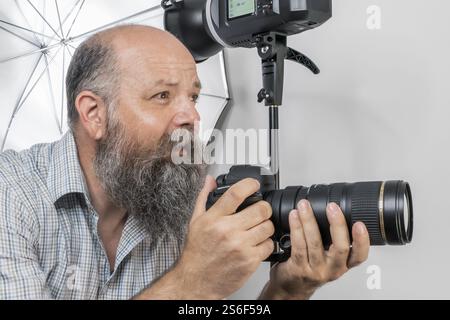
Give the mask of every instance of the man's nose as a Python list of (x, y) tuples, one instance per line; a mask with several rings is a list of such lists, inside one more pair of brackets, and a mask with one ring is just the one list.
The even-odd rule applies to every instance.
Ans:
[(195, 123), (200, 121), (200, 116), (196, 108), (195, 104), (190, 103), (189, 105), (179, 109), (174, 119), (174, 124), (176, 127), (193, 126), (194, 126)]

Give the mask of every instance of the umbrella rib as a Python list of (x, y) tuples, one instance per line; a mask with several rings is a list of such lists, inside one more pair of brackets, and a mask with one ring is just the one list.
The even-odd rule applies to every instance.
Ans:
[(4, 30), (4, 31), (9, 33), (15, 36), (20, 39), (29, 43), (38, 48), (40, 48), (40, 46), (32, 41), (27, 39), (16, 33), (2, 26), (0, 26), (0, 29)]
[(73, 49), (75, 50), (78, 49), (69, 43), (67, 43), (67, 46), (69, 46)]
[(56, 43), (56, 44), (37, 50), (25, 53), (5, 59), (0, 61), (0, 64), (10, 61), (25, 57), (42, 52), (44, 52), (52, 49), (56, 47), (60, 46), (60, 43)]
[[(44, 16), (47, 16), (47, 1), (45, 0), (41, 1), (43, 2), (43, 6), (42, 11)], [(42, 33), (45, 33), (46, 29), (46, 25), (43, 21), (42, 23)], [(45, 40), (43, 37), (42, 41), (45, 42)]]
[(23, 89), (20, 94), (15, 107), (14, 108), (7, 127), (2, 143), (0, 150), (1, 151), (3, 151), (10, 129), (13, 120), (16, 114), (16, 112), (28, 87), (35, 72), (42, 58), (42, 53), (33, 68), (32, 71), (29, 76)]
[[(75, 9), (82, 0), (77, 0), (77, 1), (72, 7), (68, 14), (66, 15), (62, 21), (62, 25), (64, 25), (66, 23), (68, 19), (72, 14)], [(50, 42), (54, 40), (56, 37), (57, 36), (52, 36)], [(61, 31), (59, 28), (57, 31)]]
[(157, 5), (129, 16), (104, 25), (84, 33), (76, 36), (69, 39), (71, 41), (77, 40), (77, 39), (86, 37), (97, 32), (125, 21), (139, 16), (157, 9), (161, 9), (161, 5)]
[(229, 98), (217, 95), (211, 94), (202, 93), (199, 95), (209, 97), (222, 99), (229, 100)]
[[(32, 30), (31, 25), (28, 19), (24, 13), (21, 6), (19, 4), (18, 0), (15, 0), (15, 4), (20, 13), (24, 20), (27, 25), (28, 28)], [(41, 42), (38, 38), (34, 32), (33, 35), (33, 36), (37, 42), (38, 43), (40, 44)]]
[(33, 84), (31, 88), (28, 92), (26, 96), (25, 96), (17, 107), (10, 120), (10, 125), (9, 123), (8, 129), (8, 131), (10, 127), (14, 118), (20, 110), (27, 100), (43, 76), (46, 72), (50, 65), (58, 54), (61, 48), (59, 48), (57, 52), (55, 54), (50, 61), (48, 66), (46, 66), (37, 79)]
[(79, 14), (83, 7), (85, 3), (85, 0), (82, 0), (82, 2), (73, 20), (67, 33), (66, 37), (69, 37), (73, 27), (79, 15)]
[(27, 1), (34, 10), (41, 18), (50, 28), (55, 34), (60, 40), (61, 38), (55, 30), (45, 18), (38, 9), (34, 6), (30, 0), (27, 0)]
[[(53, 114), (57, 125), (59, 128), (59, 123), (57, 115), (57, 110), (56, 105), (53, 88), (53, 84), (51, 79), (51, 75), (49, 69), (49, 64), (48, 59), (46, 54), (44, 54), (44, 59), (46, 66), (46, 70), (48, 83), (50, 94), (51, 99), (53, 108)], [(62, 133), (61, 131), (60, 129), (60, 133)]]
[(73, 53), (70, 51), (69, 46), (71, 45), (67, 45), (66, 48), (70, 56), (73, 57)]
[(226, 63), (226, 59), (224, 53), (224, 51), (220, 51), (222, 52), (219, 55), (220, 65), (221, 67), (222, 79), (224, 86), (225, 91), (227, 100), (230, 100), (230, 93), (228, 83)]
[(51, 37), (42, 33), (28, 29), (24, 27), (20, 26), (10, 22), (0, 19), (0, 23), (3, 23), (14, 27), (22, 30), (27, 31), (33, 34), (39, 35), (47, 38), (52, 39)]
[(153, 16), (144, 18), (141, 20), (139, 20), (133, 23), (139, 24), (144, 23), (142, 22), (149, 20), (147, 19), (151, 19), (164, 15), (164, 12), (160, 12), (162, 13), (156, 14)]
[(50, 65), (58, 54), (62, 47), (60, 47), (50, 61), (48, 67), (47, 65), (43, 71), (42, 71), (37, 80), (36, 80), (31, 88), (25, 97), (20, 104), (16, 111), (16, 115), (20, 110), (21, 108), (24, 104), (28, 98), (31, 94), (34, 89), (43, 76)]
[(57, 12), (57, 13), (60, 29), (59, 31), (61, 31), (62, 37), (63, 38), (64, 38), (64, 34), (63, 27), (62, 25), (60, 12), (57, 0), (55, 0), (55, 4)]

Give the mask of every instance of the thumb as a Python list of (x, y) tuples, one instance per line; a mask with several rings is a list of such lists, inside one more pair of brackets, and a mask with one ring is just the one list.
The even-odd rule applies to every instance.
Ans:
[(197, 198), (197, 199), (194, 211), (192, 217), (192, 221), (194, 220), (204, 213), (206, 208), (206, 205), (209, 193), (213, 191), (217, 188), (217, 185), (215, 180), (212, 176), (208, 175), (207, 174), (204, 185)]

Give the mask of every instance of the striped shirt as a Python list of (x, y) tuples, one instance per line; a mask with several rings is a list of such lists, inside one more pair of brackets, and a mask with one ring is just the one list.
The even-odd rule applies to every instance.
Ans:
[(92, 205), (78, 158), (76, 145), (72, 134), (68, 132), (61, 140), (50, 144), (40, 144), (22, 152), (8, 151), (0, 154), (0, 299), (129, 299), (141, 291), (171, 267), (180, 255), (180, 244), (168, 236), (157, 242), (151, 240), (146, 231), (133, 217), (128, 217), (118, 246), (114, 271), (111, 273), (108, 260), (97, 232), (98, 215)]

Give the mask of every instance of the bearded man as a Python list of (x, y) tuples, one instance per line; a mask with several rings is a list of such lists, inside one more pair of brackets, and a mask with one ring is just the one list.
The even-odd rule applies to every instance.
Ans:
[[(201, 90), (194, 59), (186, 48), (174, 37), (165, 31), (143, 26), (121, 26), (100, 32), (82, 43), (73, 56), (67, 75), (68, 119), (70, 130), (58, 142), (37, 145), (22, 152), (8, 151), (0, 155), (0, 299), (223, 299), (242, 287), (259, 266), (273, 251), (271, 209), (267, 202), (262, 201), (235, 214), (241, 203), (260, 188), (257, 180), (247, 179), (235, 185), (209, 210), (205, 209), (207, 196), (216, 186), (213, 178), (206, 176), (204, 166), (196, 164), (174, 164), (171, 156), (174, 146), (169, 136), (178, 129), (186, 129), (195, 142), (194, 124), (200, 120), (195, 106)], [(369, 246), (368, 232), (361, 222), (353, 226), (351, 244), (344, 216), (337, 205), (331, 203), (327, 209), (334, 244), (325, 251), (310, 204), (303, 200), (290, 215), (292, 238), (292, 256), (288, 261), (275, 265), (271, 271), (271, 278), (261, 294), (264, 299), (306, 299), (324, 283), (334, 280), (367, 258)], [(185, 147), (178, 151), (182, 156), (189, 148)]]

